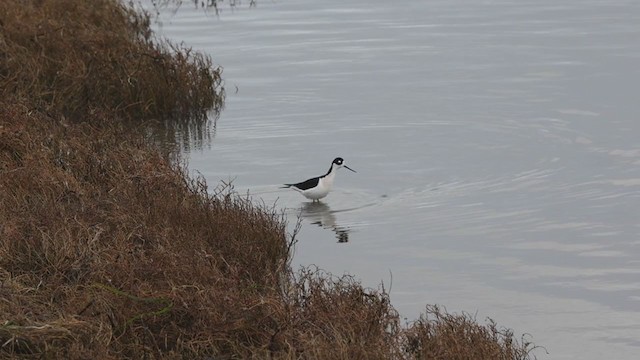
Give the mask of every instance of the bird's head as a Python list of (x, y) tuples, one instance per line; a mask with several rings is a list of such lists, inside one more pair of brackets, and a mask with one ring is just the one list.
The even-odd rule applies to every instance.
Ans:
[(340, 157), (338, 157), (334, 159), (332, 163), (332, 166), (335, 166), (337, 170), (338, 169), (342, 167), (344, 167), (349, 170), (353, 172), (357, 172), (344, 164), (344, 159)]

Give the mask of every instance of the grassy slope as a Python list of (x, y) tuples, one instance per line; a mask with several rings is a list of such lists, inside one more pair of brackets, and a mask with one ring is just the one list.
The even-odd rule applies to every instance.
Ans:
[(88, 2), (72, 0), (0, 2), (0, 202), (0, 357), (89, 358), (192, 358), (208, 355), (226, 358), (329, 358), (526, 359), (531, 345), (515, 343), (510, 333), (490, 323), (483, 327), (467, 316), (450, 315), (430, 307), (422, 318), (403, 328), (384, 290), (363, 289), (353, 278), (335, 278), (311, 268), (292, 275), (288, 262), (293, 239), (287, 235), (283, 218), (273, 209), (259, 208), (224, 189), (210, 190), (201, 179), (189, 179), (180, 167), (170, 163), (167, 156), (144, 140), (145, 128), (131, 123), (174, 115), (200, 122), (206, 110), (223, 106), (219, 72), (212, 68), (210, 58), (154, 39), (148, 27), (148, 19), (113, 0)]

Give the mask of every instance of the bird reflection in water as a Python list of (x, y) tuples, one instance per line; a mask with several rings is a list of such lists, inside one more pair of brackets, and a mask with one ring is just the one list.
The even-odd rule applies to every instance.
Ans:
[(319, 226), (323, 228), (332, 230), (335, 233), (339, 243), (345, 243), (349, 241), (349, 235), (350, 229), (337, 224), (335, 215), (327, 204), (320, 202), (306, 202), (302, 207), (302, 216), (308, 219), (311, 223)]

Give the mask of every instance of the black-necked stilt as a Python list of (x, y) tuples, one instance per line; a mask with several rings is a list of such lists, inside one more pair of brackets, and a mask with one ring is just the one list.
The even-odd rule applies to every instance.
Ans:
[(344, 167), (351, 171), (357, 172), (344, 164), (344, 160), (340, 157), (336, 157), (333, 161), (329, 170), (325, 175), (312, 178), (302, 182), (294, 184), (284, 184), (283, 188), (292, 188), (300, 193), (307, 198), (315, 201), (325, 197), (331, 191), (336, 173), (339, 168)]

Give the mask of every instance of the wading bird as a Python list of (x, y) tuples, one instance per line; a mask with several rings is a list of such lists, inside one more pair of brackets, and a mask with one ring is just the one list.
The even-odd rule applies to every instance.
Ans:
[(338, 157), (334, 159), (328, 172), (324, 175), (312, 178), (302, 182), (293, 184), (284, 184), (283, 188), (292, 188), (300, 193), (307, 198), (316, 201), (326, 196), (331, 191), (338, 168), (344, 167), (353, 172), (357, 172), (345, 165), (343, 158)]

